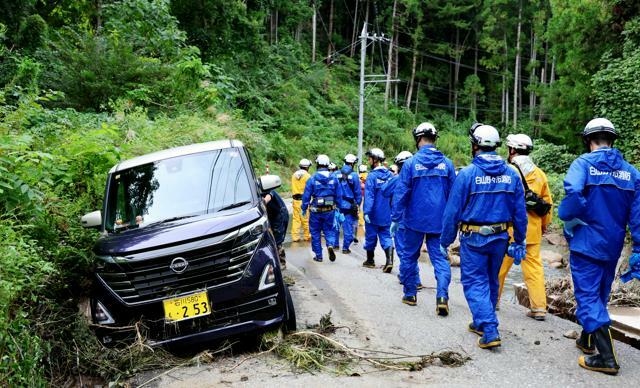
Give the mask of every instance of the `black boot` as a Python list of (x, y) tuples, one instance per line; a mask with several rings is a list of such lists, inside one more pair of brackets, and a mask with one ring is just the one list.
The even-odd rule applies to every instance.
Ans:
[(599, 354), (592, 356), (580, 356), (578, 362), (580, 366), (586, 369), (613, 375), (617, 374), (619, 370), (619, 366), (617, 361), (611, 332), (609, 326), (602, 326), (591, 334)]
[(385, 250), (386, 260), (386, 262), (382, 269), (384, 273), (391, 273), (392, 269), (393, 269), (394, 255), (394, 247), (390, 247)]
[(442, 297), (437, 297), (436, 300), (436, 311), (437, 315), (442, 316), (448, 316), (449, 312), (448, 301), (446, 298)]
[(336, 257), (333, 246), (332, 248), (330, 245), (328, 248), (329, 255), (329, 259), (332, 263), (333, 262), (336, 260)]
[(363, 262), (363, 267), (371, 268), (375, 268), (374, 253), (374, 251), (367, 251), (367, 257), (366, 261)]
[(593, 340), (593, 335), (589, 334), (582, 330), (580, 337), (576, 341), (576, 347), (582, 351), (585, 354), (591, 355), (595, 353), (595, 344)]

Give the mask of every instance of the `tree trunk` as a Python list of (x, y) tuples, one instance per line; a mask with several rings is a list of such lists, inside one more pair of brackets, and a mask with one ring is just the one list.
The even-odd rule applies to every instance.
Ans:
[(461, 55), (460, 51), (461, 51), (459, 39), (459, 28), (456, 27), (456, 35), (455, 56), (454, 79), (454, 121), (457, 121), (458, 109), (458, 100), (459, 74)]
[[(420, 88), (421, 84), (418, 80), (417, 90), (416, 91), (415, 110), (415, 114), (417, 117), (418, 112), (419, 102)], [(421, 74), (423, 70), (423, 62), (424, 58), (422, 56), (421, 58), (421, 63), (420, 70)]]
[(351, 45), (350, 53), (350, 57), (353, 57), (355, 52), (356, 42), (358, 27), (358, 13), (360, 0), (356, 0), (354, 16), (353, 21), (353, 27)]
[(391, 88), (390, 90), (391, 84), (393, 54), (395, 34), (395, 22), (397, 6), (397, 0), (394, 0), (392, 12), (392, 23), (391, 40), (389, 46), (388, 55), (385, 91), (384, 100), (384, 107), (385, 113), (388, 109), (388, 104), (390, 96)]
[(513, 128), (516, 128), (517, 124), (518, 114), (519, 74), (520, 60), (520, 44), (521, 26), (522, 22), (521, 18), (522, 10), (522, 2), (520, 2), (518, 18), (517, 34), (516, 41), (516, 53), (514, 75), (514, 81), (513, 104)]
[(96, 31), (99, 31), (102, 27), (102, 0), (96, 0), (95, 2), (96, 16)]
[(532, 35), (531, 44), (531, 55), (530, 66), (531, 68), (529, 84), (530, 88), (529, 97), (529, 117), (531, 121), (533, 121), (535, 112), (536, 104), (536, 95), (535, 91), (536, 81), (535, 79), (536, 75), (535, 63), (537, 58), (537, 47), (536, 49), (537, 41), (537, 37), (532, 27), (531, 37)]
[[(474, 75), (477, 76), (478, 72), (478, 42), (476, 37), (474, 56)], [(473, 96), (472, 102), (471, 100), (474, 110), (477, 105), (477, 95), (475, 94)]]
[(276, 7), (275, 14), (275, 26), (274, 24), (275, 32), (275, 40), (276, 46), (278, 43), (278, 30), (279, 14), (278, 10)]
[(550, 78), (549, 80), (549, 84), (553, 84), (555, 79), (555, 69), (556, 59), (557, 58), (553, 57), (552, 61)]
[(417, 58), (417, 53), (414, 49), (413, 53), (412, 64), (412, 68), (410, 80), (407, 94), (406, 103), (406, 108), (410, 110), (410, 107), (412, 96), (415, 77), (416, 72)]
[[(394, 79), (398, 81), (399, 67), (399, 51), (397, 46), (398, 44), (398, 34), (395, 34), (394, 45), (395, 54), (394, 67)], [(398, 103), (398, 86), (399, 82), (396, 81), (394, 84), (394, 103), (397, 107)]]
[(312, 5), (313, 9), (312, 22), (312, 63), (315, 63), (316, 59), (316, 42), (317, 20), (317, 10), (315, 1), (313, 1)]
[(331, 57), (333, 49), (333, 45), (332, 38), (333, 30), (334, 8), (334, 0), (331, 0), (330, 3), (329, 19), (328, 38), (327, 60), (326, 58), (327, 65), (331, 63)]

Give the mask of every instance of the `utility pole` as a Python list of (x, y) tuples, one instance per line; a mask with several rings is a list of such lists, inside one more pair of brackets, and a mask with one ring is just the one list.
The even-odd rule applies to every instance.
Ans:
[(359, 106), (358, 129), (358, 161), (362, 161), (363, 151), (363, 136), (364, 106), (365, 72), (366, 53), (367, 33), (367, 24), (365, 21), (360, 38), (361, 50), (360, 63), (360, 74), (359, 97)]
[(315, 1), (314, 0), (312, 4), (313, 8), (312, 23), (312, 63), (315, 63), (316, 59), (316, 18), (317, 18), (316, 14), (317, 12), (316, 5)]
[(360, 59), (360, 76), (359, 99), (358, 133), (358, 152), (357, 156), (359, 161), (362, 161), (363, 151), (364, 104), (365, 100), (365, 84), (370, 83), (379, 83), (384, 82), (388, 84), (391, 82), (399, 82), (399, 79), (390, 79), (390, 75), (391, 69), (387, 69), (388, 74), (372, 75), (365, 75), (366, 56), (367, 40), (370, 39), (374, 41), (385, 41), (391, 44), (392, 40), (375, 34), (373, 36), (369, 36), (367, 32), (367, 22), (365, 21), (360, 37), (361, 52)]

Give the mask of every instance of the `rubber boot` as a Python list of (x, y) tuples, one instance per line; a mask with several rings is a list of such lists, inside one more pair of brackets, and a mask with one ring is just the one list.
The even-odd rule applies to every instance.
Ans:
[(448, 300), (446, 298), (442, 297), (437, 297), (436, 300), (436, 312), (438, 316), (444, 316), (442, 317), (448, 316), (449, 312), (448, 304)]
[(412, 306), (416, 306), (417, 304), (417, 297), (415, 296), (403, 296), (402, 301), (402, 303)]
[(597, 355), (589, 356), (580, 356), (578, 362), (580, 366), (586, 369), (612, 375), (618, 374), (619, 366), (616, 356), (611, 332), (609, 326), (602, 326), (593, 333), (592, 334), (598, 353)]
[(390, 247), (385, 250), (386, 260), (386, 262), (382, 269), (384, 273), (391, 273), (392, 269), (393, 269), (394, 255), (394, 247)]
[(332, 263), (333, 262), (336, 260), (336, 257), (333, 246), (332, 248), (331, 246), (328, 247), (329, 259)]
[(484, 333), (479, 327), (475, 326), (473, 322), (470, 322), (468, 326), (468, 331), (478, 335), (478, 336), (482, 337), (484, 334)]
[(589, 334), (582, 330), (580, 337), (576, 341), (576, 347), (581, 350), (585, 354), (590, 355), (595, 354), (595, 344), (593, 340), (593, 335)]
[(501, 346), (501, 339), (498, 333), (490, 334), (484, 332), (482, 336), (478, 339), (478, 346), (483, 349), (490, 349)]
[(374, 251), (366, 251), (367, 255), (367, 257), (366, 261), (363, 262), (363, 267), (371, 268), (375, 268), (374, 253)]

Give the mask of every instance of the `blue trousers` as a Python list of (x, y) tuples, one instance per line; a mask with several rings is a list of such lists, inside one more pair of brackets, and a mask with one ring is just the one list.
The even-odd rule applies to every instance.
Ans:
[(383, 249), (387, 249), (393, 245), (390, 232), (390, 225), (382, 226), (376, 225), (369, 223), (365, 223), (365, 240), (364, 249), (367, 251), (374, 251), (377, 244), (378, 238)]
[(461, 280), (465, 296), (472, 314), (474, 325), (483, 331), (489, 336), (498, 335), (498, 321), (495, 311), (499, 293), (499, 272), (508, 244), (508, 236), (505, 232), (497, 236), (482, 236), (476, 233), (466, 233), (461, 235), (460, 241), (461, 271)]
[(319, 213), (313, 212), (310, 213), (309, 226), (311, 236), (311, 240), (312, 249), (316, 257), (320, 259), (322, 258), (322, 251), (321, 234), (324, 233), (325, 241), (327, 246), (335, 246), (337, 243), (336, 232), (334, 228), (334, 212), (332, 211)]
[[(342, 211), (341, 211), (345, 218), (341, 225), (343, 232), (343, 249), (348, 249), (353, 242), (354, 236), (354, 224), (357, 225), (357, 218), (352, 215), (349, 210)], [(339, 229), (336, 238), (336, 244), (339, 239)]]
[(400, 259), (400, 280), (403, 285), (404, 294), (407, 296), (415, 296), (417, 292), (417, 285), (420, 281), (419, 274), (418, 261), (423, 241), (426, 241), (428, 251), (430, 260), (434, 268), (434, 273), (437, 285), (436, 297), (443, 297), (448, 299), (448, 290), (451, 279), (451, 270), (449, 261), (442, 255), (439, 248), (440, 244), (440, 234), (427, 234), (410, 229), (401, 225), (396, 234), (396, 247), (398, 255)]
[(617, 261), (613, 260), (610, 261), (598, 260), (593, 259), (578, 253), (570, 252), (570, 264), (572, 277), (574, 285), (574, 292), (577, 303), (577, 309), (576, 314), (578, 322), (581, 324), (585, 332), (589, 333), (593, 332), (602, 326), (612, 324), (607, 310), (607, 306), (612, 284), (615, 277)]

